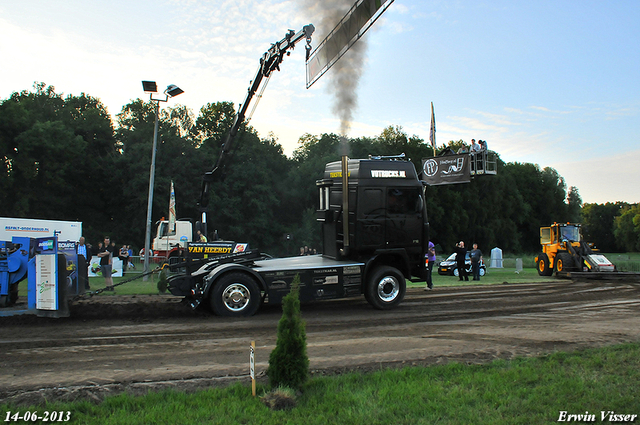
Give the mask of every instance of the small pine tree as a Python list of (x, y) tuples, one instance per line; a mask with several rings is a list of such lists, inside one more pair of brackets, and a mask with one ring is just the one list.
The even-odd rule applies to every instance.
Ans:
[(167, 277), (166, 272), (163, 268), (159, 275), (159, 279), (157, 285), (157, 287), (160, 293), (164, 293), (167, 291), (168, 285)]
[(276, 347), (270, 354), (267, 372), (272, 388), (283, 386), (298, 390), (308, 377), (309, 363), (306, 348), (306, 341), (305, 324), (301, 318), (299, 294), (300, 278), (297, 274), (292, 283), (290, 293), (283, 298), (283, 315), (278, 324)]

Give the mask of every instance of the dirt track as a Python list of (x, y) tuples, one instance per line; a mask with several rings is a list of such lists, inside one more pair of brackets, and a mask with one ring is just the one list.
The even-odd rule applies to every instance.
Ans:
[[(311, 368), (314, 374), (337, 373), (353, 370), (370, 370), (388, 366), (441, 363), (450, 361), (483, 362), (495, 359), (635, 341), (640, 341), (640, 283), (555, 281), (551, 283), (442, 288), (429, 292), (410, 288), (401, 307), (390, 311), (372, 310), (363, 297), (303, 306)], [(250, 340), (256, 340), (256, 373), (265, 372), (270, 351), (275, 345), (277, 323), (281, 315), (280, 307), (265, 305), (255, 317), (240, 319), (221, 318), (199, 311), (192, 311), (177, 298), (166, 296), (116, 296), (99, 297), (77, 302), (72, 307), (72, 317), (67, 319), (46, 319), (28, 316), (0, 318), (1, 350), (0, 400), (21, 403), (84, 397), (99, 399), (119, 391), (141, 392), (168, 387), (190, 390), (226, 383), (235, 379), (248, 380)]]

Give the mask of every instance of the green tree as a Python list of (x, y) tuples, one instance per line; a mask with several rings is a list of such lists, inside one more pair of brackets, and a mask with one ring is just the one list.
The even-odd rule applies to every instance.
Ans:
[(266, 372), (273, 388), (283, 386), (298, 389), (307, 380), (309, 372), (309, 360), (307, 354), (305, 324), (301, 318), (299, 294), (300, 278), (297, 274), (291, 285), (291, 290), (283, 299), (283, 314), (278, 324), (276, 345), (269, 357), (269, 365)]
[(616, 203), (610, 203), (600, 204), (590, 203), (584, 204), (581, 210), (581, 217), (583, 228), (583, 235), (586, 240), (595, 244), (601, 251), (608, 252), (617, 252), (620, 248), (617, 243), (614, 231), (614, 223), (616, 218), (620, 215), (622, 210), (629, 207), (629, 204), (618, 202)]
[(635, 252), (640, 251), (640, 204), (636, 204), (628, 207), (624, 207), (620, 215), (614, 219), (614, 232), (617, 245), (623, 250), (629, 252)]
[(569, 187), (569, 192), (567, 196), (568, 221), (576, 223), (581, 221), (582, 199), (579, 194), (578, 188), (574, 186)]
[(396, 155), (404, 153), (406, 158), (411, 160), (418, 169), (420, 169), (422, 158), (433, 157), (433, 151), (430, 145), (424, 143), (424, 140), (416, 136), (409, 137), (400, 125), (386, 127), (376, 139), (374, 148), (379, 152), (370, 152), (371, 154), (386, 155)]
[(90, 237), (95, 233), (94, 223), (106, 219), (104, 199), (101, 195), (104, 188), (112, 184), (111, 175), (105, 173), (116, 154), (112, 124), (106, 109), (99, 100), (85, 94), (63, 98), (54, 88), (43, 83), (34, 83), (34, 90), (14, 93), (0, 104), (0, 148), (3, 153), (4, 174), (0, 182), (0, 215), (49, 219), (78, 220), (84, 222), (84, 233)]

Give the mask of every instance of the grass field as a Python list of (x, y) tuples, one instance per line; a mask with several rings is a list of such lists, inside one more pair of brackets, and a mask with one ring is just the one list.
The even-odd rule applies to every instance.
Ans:
[[(553, 277), (540, 277), (534, 268), (525, 268), (517, 274), (515, 271), (515, 265), (512, 267), (506, 267), (502, 269), (495, 269), (489, 268), (486, 275), (482, 277), (480, 282), (460, 282), (458, 278), (454, 276), (440, 276), (434, 270), (433, 278), (435, 286), (455, 286), (473, 284), (483, 284), (523, 283), (540, 282), (556, 279)], [(155, 294), (159, 293), (157, 286), (158, 280), (157, 274), (153, 274), (146, 282), (140, 279), (116, 287), (115, 294), (126, 295), (132, 295)], [(90, 278), (90, 285), (93, 290), (104, 288), (104, 279), (100, 277)], [(130, 273), (123, 278), (114, 278), (114, 284), (138, 275)], [(407, 282), (409, 287), (425, 286), (424, 282), (416, 283)], [(99, 296), (108, 296), (114, 294), (114, 292), (104, 292)]]
[[(435, 269), (433, 275), (434, 286), (456, 286), (470, 284), (479, 284), (484, 285), (491, 284), (543, 282), (557, 279), (553, 277), (540, 277), (535, 268), (534, 255), (522, 255), (523, 270), (516, 274), (516, 256), (503, 259), (504, 268), (487, 268), (487, 274), (478, 282), (460, 282), (458, 278), (453, 276), (440, 276)], [(137, 295), (158, 294), (158, 273), (148, 276), (148, 280), (138, 279), (117, 287), (115, 292), (103, 292), (98, 296), (109, 296), (114, 294), (125, 295)], [(640, 253), (628, 253), (603, 254), (616, 265), (620, 271), (631, 271), (640, 272)], [(104, 279), (100, 277), (92, 277), (89, 282), (92, 290), (101, 289), (105, 287)], [(123, 281), (140, 275), (141, 266), (137, 271), (127, 272), (124, 278), (114, 278), (114, 283), (117, 284)], [(26, 297), (27, 289), (25, 284), (20, 284), (20, 296)], [(407, 282), (409, 287), (417, 287), (424, 286), (424, 282), (416, 283)]]
[[(191, 394), (167, 391), (135, 397), (125, 394), (113, 396), (98, 404), (86, 401), (71, 403), (50, 402), (43, 406), (22, 406), (0, 405), (0, 414), (4, 420), (7, 412), (70, 412), (71, 424), (268, 424), (339, 424), (343, 425), (406, 424), (543, 424), (557, 422), (561, 414), (593, 414), (600, 423), (602, 413), (613, 411), (617, 414), (640, 415), (640, 344), (627, 344), (617, 346), (566, 353), (559, 352), (535, 358), (518, 358), (511, 360), (500, 360), (484, 365), (468, 365), (455, 363), (428, 367), (413, 367), (401, 369), (387, 369), (372, 373), (312, 378), (304, 386), (295, 407), (286, 411), (272, 411), (262, 404), (259, 398), (253, 398), (248, 383), (207, 390)], [(268, 388), (258, 385), (258, 395), (264, 394)]]

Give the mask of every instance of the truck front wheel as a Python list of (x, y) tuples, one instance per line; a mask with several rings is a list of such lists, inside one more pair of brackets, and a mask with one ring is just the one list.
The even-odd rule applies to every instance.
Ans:
[(392, 267), (383, 266), (375, 269), (371, 274), (367, 282), (365, 297), (374, 308), (384, 310), (396, 307), (404, 298), (406, 291), (406, 282), (404, 277), (400, 271)]
[(212, 290), (210, 296), (210, 304), (213, 311), (216, 315), (223, 316), (251, 316), (255, 314), (260, 305), (261, 296), (259, 288), (254, 279), (243, 273), (231, 273), (221, 277)]

